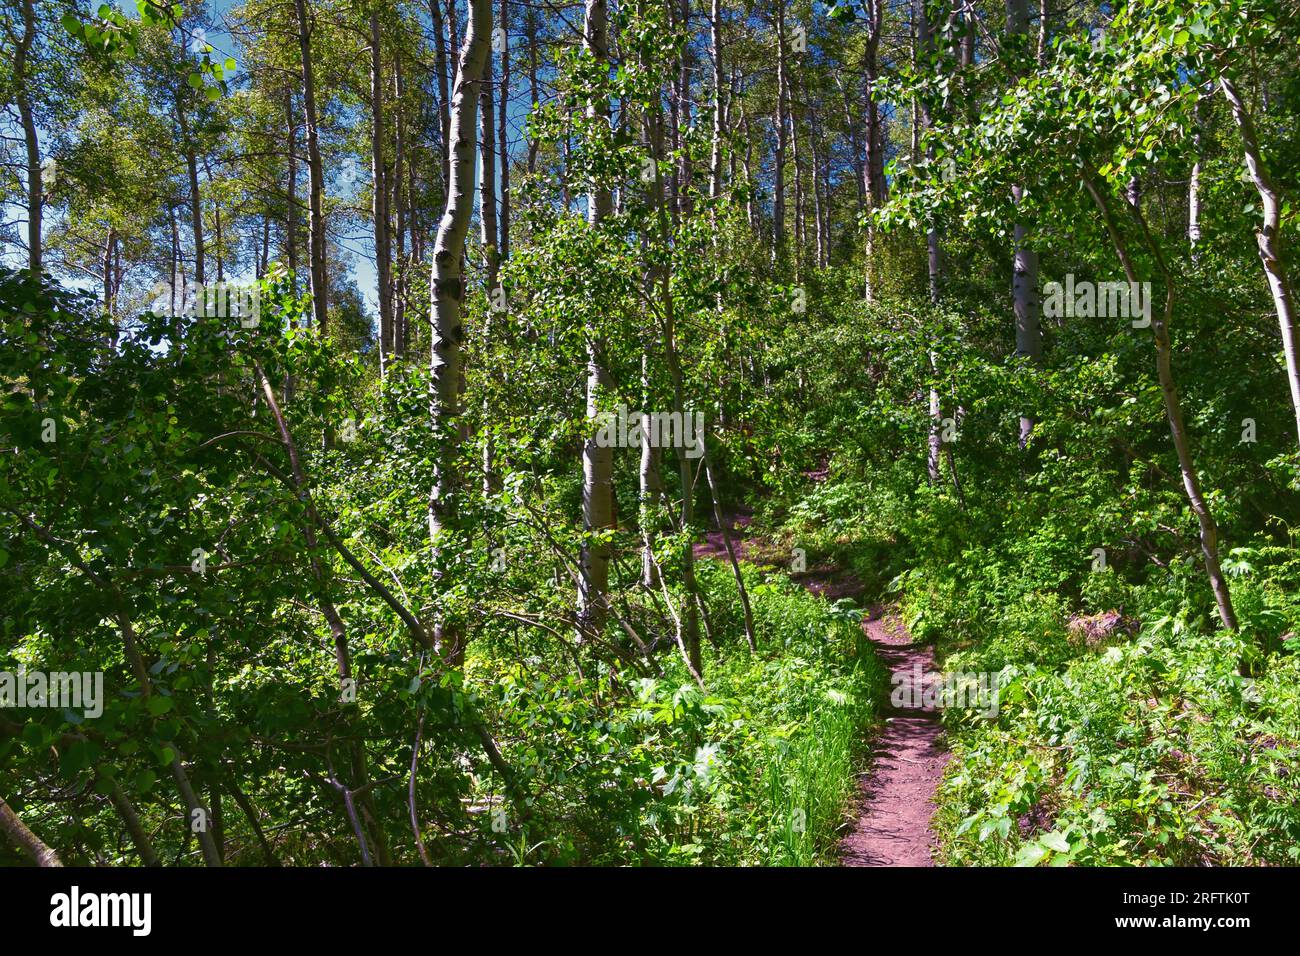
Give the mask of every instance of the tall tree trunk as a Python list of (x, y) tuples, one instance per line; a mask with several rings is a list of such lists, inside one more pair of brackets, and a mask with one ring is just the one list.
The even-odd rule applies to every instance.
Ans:
[(498, 134), (500, 197), (498, 261), (503, 262), (510, 256), (510, 226), (511, 212), (509, 140), (508, 135), (508, 113), (510, 102), (510, 78), (509, 37), (510, 19), (509, 0), (501, 0), (499, 12), (503, 40), (501, 52), (500, 90), (498, 98)]
[(788, 71), (785, 39), (784, 0), (777, 0), (775, 6), (777, 41), (777, 91), (776, 140), (773, 197), (773, 236), (772, 255), (773, 261), (779, 261), (784, 253), (785, 237), (785, 161), (787, 146), (787, 126), (788, 108), (786, 75)]
[[(940, 479), (940, 460), (942, 448), (942, 404), (937, 385), (939, 358), (937, 350), (931, 348), (928, 355), (930, 376), (932, 380), (929, 392), (930, 428), (928, 438), (927, 470), (930, 483), (936, 486)], [(927, 229), (927, 265), (929, 297), (932, 306), (938, 307), (940, 299), (940, 250), (937, 232), (931, 223)], [(917, 56), (931, 57), (935, 50), (925, 0), (914, 0), (913, 15), (917, 41)], [(924, 97), (919, 102), (917, 113), (920, 127), (928, 129), (932, 126), (932, 114), (928, 99)], [(917, 159), (916, 153), (919, 148), (919, 125), (914, 122), (913, 145), (913, 160)], [(933, 148), (927, 148), (927, 159), (933, 159)]]
[[(1175, 289), (1172, 275), (1157, 244), (1151, 235), (1138, 205), (1130, 203), (1130, 210), (1162, 275), (1167, 290), (1162, 314), (1153, 314), (1151, 321), (1156, 350), (1157, 375), (1185, 492), (1200, 529), (1200, 540), (1205, 565), (1222, 623), (1229, 631), (1238, 629), (1228, 583), (1221, 569), (1218, 556), (1217, 526), (1201, 491), (1179, 398), (1172, 372), (1172, 349), (1169, 330), (1175, 303)], [(1091, 171), (1085, 171), (1084, 183), (1098, 208), (1131, 287), (1138, 285), (1138, 275), (1126, 243), (1115, 221), (1104, 193)]]
[(437, 82), (441, 141), (441, 161), (442, 183), (445, 195), (449, 188), (450, 136), (450, 111), (448, 69), (449, 56), (441, 0), (429, 0), (429, 10), (433, 28), (435, 44), (435, 70)]
[(13, 72), (14, 94), (23, 133), (26, 165), (28, 269), (33, 279), (39, 279), (42, 270), (43, 248), (42, 232), (44, 187), (37, 129), (31, 104), (27, 68), (32, 46), (35, 40), (37, 28), (33, 0), (23, 0), (22, 11), (24, 30), (14, 55)]
[(1198, 246), (1202, 238), (1201, 217), (1201, 190), (1203, 139), (1201, 129), (1201, 110), (1198, 102), (1193, 135), (1193, 149), (1194, 157), (1189, 176), (1188, 193), (1188, 216), (1187, 237), (1192, 261), (1198, 259)]
[[(449, 50), (455, 50), (461, 47), (461, 41), (459, 35), (459, 16), (457, 12), (456, 0), (447, 0), (447, 11)], [(461, 65), (459, 59), (453, 58), (450, 63), (451, 70), (450, 81), (453, 89), (458, 78)], [(469, 25), (467, 20), (467, 31)]]
[[(746, 184), (746, 215), (751, 231), (758, 235), (760, 226), (758, 210), (756, 200), (757, 180), (753, 168), (753, 142), (749, 118), (745, 114), (742, 104), (741, 115), (741, 125), (745, 146), (745, 152), (743, 166)], [(775, 253), (775, 244), (772, 251)]]
[[(884, 0), (868, 0), (868, 28), (864, 56), (866, 126), (864, 140), (864, 168), (863, 173), (864, 189), (869, 209), (874, 212), (884, 203), (884, 140), (876, 94), (878, 75), (878, 54), (882, 29)], [(866, 226), (865, 273), (865, 297), (868, 302), (874, 301), (875, 226), (869, 218)]]
[(370, 44), (370, 104), (372, 116), (371, 140), (372, 166), (372, 207), (379, 316), (379, 344), (381, 376), (386, 374), (395, 339), (392, 277), (391, 226), (388, 207), (389, 183), (388, 171), (384, 161), (385, 124), (383, 102), (384, 81), (383, 76), (379, 6), (377, 0), (372, 0), (369, 18)]
[(173, 318), (173, 334), (179, 334), (179, 306), (177, 296), (178, 290), (183, 289), (185, 278), (181, 258), (181, 249), (175, 205), (169, 202), (168, 207), (171, 247), (171, 264), (170, 275), (171, 289), (168, 314)]
[(710, 27), (714, 95), (713, 110), (713, 122), (710, 164), (710, 197), (716, 199), (720, 196), (722, 185), (722, 160), (725, 116), (724, 111), (723, 82), (722, 0), (711, 0)]
[[(319, 608), (329, 627), (333, 638), (337, 673), (341, 689), (354, 682), (350, 661), (349, 641), (345, 623), (329, 593), (328, 567), (317, 557), (322, 544), (314, 528), (315, 508), (311, 503), (309, 486), (296, 443), (274, 393), (273, 385), (258, 363), (255, 368), (267, 406), (270, 411), (290, 463), (289, 484), (296, 498), (309, 507), (301, 526)], [(347, 746), (351, 778), (341, 785), (350, 820), (355, 828), (364, 865), (373, 865), (369, 845), (374, 844), (378, 864), (384, 866), (391, 865), (386, 839), (371, 797), (365, 751), (359, 740), (353, 739)], [(359, 816), (353, 813), (353, 795), (357, 795), (362, 812)]]
[[(678, 442), (677, 454), (681, 499), (680, 522), (686, 537), (681, 554), (683, 586), (686, 596), (679, 625), (679, 642), (688, 668), (698, 683), (703, 684), (703, 675), (698, 608), (699, 596), (694, 570), (694, 556), (691, 537), (694, 515), (694, 491), (693, 472), (683, 442)], [(673, 390), (672, 412), (679, 413), (684, 429), (686, 425), (684, 382), (676, 347), (676, 317), (669, 270), (658, 265), (653, 271), (652, 280), (657, 285), (662, 325), (660, 332)], [(659, 112), (651, 111), (651, 145), (655, 160), (652, 199), (652, 207), (656, 213), (659, 227), (659, 241), (665, 250), (671, 246), (673, 230), (660, 163), (664, 154), (664, 134)]]
[(301, 65), (301, 75), (309, 177), (309, 259), (313, 313), (317, 333), (323, 336), (327, 333), (327, 289), (326, 240), (323, 208), (324, 186), (323, 166), (320, 147), (314, 71), (311, 49), (311, 24), (308, 13), (307, 0), (294, 0)]
[(484, 259), (485, 287), (489, 296), (496, 287), (499, 261), (499, 244), (496, 191), (496, 159), (495, 126), (497, 118), (494, 108), (493, 71), (492, 57), (489, 55), (485, 68), (485, 75), (482, 87), (482, 104), (479, 127), (480, 144), (479, 157), (479, 206), (480, 236)]
[(397, 274), (394, 284), (393, 309), (393, 352), (399, 358), (405, 355), (407, 334), (407, 315), (406, 304), (409, 264), (407, 260), (406, 231), (409, 225), (406, 162), (406, 129), (405, 88), (400, 51), (396, 51), (393, 59), (394, 84), (394, 108), (395, 130), (393, 174), (391, 184), (391, 193), (395, 210), (394, 216)]
[(1220, 77), (1220, 85), (1230, 105), (1241, 136), (1247, 169), (1260, 197), (1263, 213), (1263, 221), (1256, 237), (1260, 258), (1269, 286), (1278, 319), (1298, 437), (1300, 437), (1300, 366), (1298, 362), (1291, 282), (1281, 245), (1281, 229), (1282, 199), (1262, 156), (1253, 120), (1234, 83), (1225, 70)]
[(814, 109), (811, 115), (811, 123), (809, 133), (814, 211), (816, 263), (819, 269), (827, 266), (828, 236), (829, 227), (826, 220), (829, 211), (823, 201), (823, 166), (820, 145), (821, 131), (817, 113)]
[[(473, 206), (479, 99), (489, 52), (492, 23), (492, 0), (469, 0), (469, 15), (452, 98), (449, 176), (445, 210), (441, 219), (433, 256), (432, 277), (431, 414), (437, 449), (434, 481), (429, 498), (428, 520), (437, 573), (443, 575), (440, 537), (453, 529), (456, 517), (454, 461), (459, 432), (461, 349), (463, 334), (462, 305), (465, 295), (463, 268), (464, 248)], [(435, 624), (435, 639), (442, 655), (453, 666), (460, 666), (464, 656), (464, 638), (443, 620)]]
[(707, 448), (706, 436), (701, 435), (701, 446), (703, 453), (703, 466), (713, 505), (714, 515), (733, 574), (741, 604), (743, 624), (748, 647), (752, 654), (757, 651), (756, 638), (752, 610), (743, 576), (723, 511), (719, 486), (716, 480)]
[[(538, 63), (538, 22), (536, 8), (530, 5), (527, 9), (526, 22), (529, 62), (530, 110), (540, 106), (540, 97)], [(539, 143), (535, 136), (528, 142), (527, 168), (530, 175), (535, 172)]]
[[(675, 133), (675, 148), (679, 156), (675, 167), (676, 183), (676, 203), (673, 214), (683, 220), (690, 215), (692, 208), (690, 188), (693, 172), (691, 157), (686, 143), (691, 121), (691, 60), (692, 48), (689, 42), (682, 45), (678, 62), (678, 74), (675, 86), (674, 106), (676, 118)], [(690, 20), (691, 0), (679, 0), (678, 21), (680, 28), (691, 36)]]
[(11, 808), (4, 799), (0, 796), (0, 829), (17, 847), (25, 852), (41, 868), (63, 867), (56, 852), (33, 833)]
[[(597, 440), (603, 412), (613, 391), (605, 360), (605, 342), (589, 328), (586, 333), (588, 368), (586, 390), (586, 411), (588, 430), (583, 453), (583, 528), (588, 536), (603, 533), (613, 523), (612, 447), (600, 445)], [(585, 629), (598, 635), (602, 631), (607, 612), (609, 549), (607, 544), (589, 539), (584, 542), (580, 558), (579, 613)], [(607, 68), (608, 50), (606, 0), (586, 0), (583, 42), (585, 51), (597, 63)], [(588, 221), (593, 229), (599, 229), (611, 212), (611, 197), (608, 189), (597, 184), (588, 196)], [(609, 103), (601, 96), (588, 103), (587, 114), (594, 121), (608, 118)]]
[(791, 134), (790, 139), (791, 157), (793, 169), (794, 215), (795, 236), (794, 243), (794, 262), (796, 283), (803, 283), (803, 259), (806, 243), (802, 158), (800, 150), (799, 121), (802, 112), (798, 102), (799, 98), (795, 95), (796, 85), (787, 72), (786, 78), (787, 88), (787, 100), (790, 104), (790, 114)]
[(285, 109), (288, 169), (287, 176), (287, 193), (285, 235), (285, 251), (289, 273), (296, 294), (297, 286), (297, 212), (298, 208), (297, 193), (297, 128), (294, 118), (292, 106), (292, 90), (285, 90)]
[(111, 316), (114, 308), (113, 254), (117, 243), (117, 234), (115, 228), (110, 224), (104, 246), (103, 267), (102, 271), (103, 277), (104, 303), (105, 312)]
[(1039, 0), (1039, 18), (1036, 55), (1036, 60), (1040, 66), (1045, 64), (1047, 50), (1049, 31), (1050, 7), (1049, 0)]
[[(1029, 229), (1025, 223), (1017, 221), (1014, 226), (1013, 302), (1016, 354), (1036, 366), (1040, 363), (1042, 344), (1039, 308), (1037, 297), (1038, 273), (1038, 253), (1027, 245)], [(1006, 0), (1007, 33), (1012, 36), (1026, 36), (1029, 29), (1029, 14), (1027, 0)], [(1019, 444), (1022, 449), (1027, 445), (1035, 423), (1031, 415), (1022, 412), (1019, 421)], [(1023, 198), (1024, 186), (1018, 185), (1012, 188), (1014, 201), (1018, 206)]]
[[(662, 526), (661, 511), (663, 488), (659, 464), (659, 451), (647, 440), (642, 440), (638, 472), (639, 494), (639, 513), (638, 518), (643, 540), (642, 557), (642, 581), (648, 587), (654, 589), (660, 586), (657, 564), (654, 557), (654, 547)], [(650, 376), (652, 357), (650, 352), (651, 342), (647, 341), (642, 357), (641, 389), (642, 409), (640, 424), (643, 436), (650, 435), (653, 394)], [(647, 295), (655, 295), (653, 278), (647, 275)]]
[(270, 234), (270, 214), (265, 214), (263, 218), (262, 236), (258, 256), (256, 278), (261, 279), (266, 273), (269, 262)]
[(195, 264), (194, 275), (196, 285), (202, 286), (205, 282), (205, 253), (201, 198), (199, 186), (196, 149), (191, 137), (187, 118), (181, 97), (187, 94), (179, 90), (176, 95), (176, 112), (184, 150), (189, 184), (189, 197)]
[(217, 268), (216, 273), (216, 280), (218, 284), (224, 283), (224, 240), (220, 202), (215, 198), (220, 194), (216, 188), (209, 157), (205, 154), (203, 158), (203, 167), (209, 186), (209, 191), (213, 196), (215, 240), (214, 247)]

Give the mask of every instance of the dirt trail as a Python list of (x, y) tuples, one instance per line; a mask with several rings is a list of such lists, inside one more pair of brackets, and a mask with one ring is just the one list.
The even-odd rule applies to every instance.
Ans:
[[(841, 863), (846, 866), (932, 866), (936, 840), (930, 822), (935, 809), (935, 793), (950, 755), (944, 750), (938, 710), (931, 708), (889, 709), (884, 724), (873, 742), (871, 763), (859, 780), (860, 794), (857, 817), (841, 844)], [(863, 630), (891, 675), (900, 674), (889, 686), (910, 686), (916, 673), (934, 675), (934, 657), (931, 648), (913, 646), (903, 624), (886, 609), (876, 605), (863, 617)], [(863, 587), (851, 574), (834, 568), (818, 567), (790, 575), (813, 593), (831, 599), (859, 597)], [(753, 540), (744, 536), (750, 517), (740, 514), (733, 519), (732, 542), (738, 558), (764, 563)], [(696, 556), (727, 559), (722, 533), (714, 530), (695, 548)]]
[[(860, 778), (861, 800), (857, 822), (841, 844), (842, 863), (847, 866), (932, 866), (936, 839), (929, 823), (935, 809), (935, 793), (950, 755), (944, 750), (939, 712), (931, 707), (887, 710), (885, 724), (873, 743), (871, 767)], [(900, 620), (888, 618), (878, 606), (865, 617), (862, 625), (878, 656), (892, 674), (903, 674), (901, 687), (911, 685), (914, 673), (932, 674), (935, 662), (931, 648), (913, 646)]]

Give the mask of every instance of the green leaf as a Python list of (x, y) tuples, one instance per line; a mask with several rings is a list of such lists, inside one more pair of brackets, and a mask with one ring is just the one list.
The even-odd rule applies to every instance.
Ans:
[(1047, 854), (1047, 849), (1038, 843), (1034, 842), (1026, 845), (1019, 851), (1013, 864), (1018, 867), (1029, 867), (1036, 866)]
[(40, 724), (33, 722), (29, 722), (24, 728), (22, 732), (22, 739), (28, 746), (34, 749), (42, 747), (46, 741), (46, 733), (44, 728)]
[(1040, 838), (1040, 842), (1049, 849), (1059, 853), (1068, 853), (1071, 848), (1070, 844), (1063, 834), (1058, 831), (1054, 831), (1044, 835)]

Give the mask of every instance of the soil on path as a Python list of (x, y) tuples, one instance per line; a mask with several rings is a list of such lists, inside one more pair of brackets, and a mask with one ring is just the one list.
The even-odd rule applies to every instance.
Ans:
[[(936, 839), (930, 823), (935, 810), (935, 795), (949, 756), (943, 745), (939, 712), (932, 708), (891, 708), (885, 712), (885, 723), (873, 741), (871, 763), (859, 779), (860, 792), (856, 818), (841, 844), (840, 862), (846, 866), (932, 866)], [(873, 606), (863, 618), (863, 629), (880, 660), (891, 673), (891, 687), (909, 688), (920, 673), (923, 683), (936, 676), (932, 649), (913, 645), (901, 621), (882, 606)], [(812, 592), (831, 600), (860, 597), (862, 585), (848, 572), (828, 567), (816, 567), (790, 575)], [(738, 558), (762, 564), (780, 563), (761, 543), (745, 536), (750, 516), (742, 514), (732, 518), (731, 542)], [(694, 549), (697, 556), (727, 559), (723, 534), (715, 529)]]

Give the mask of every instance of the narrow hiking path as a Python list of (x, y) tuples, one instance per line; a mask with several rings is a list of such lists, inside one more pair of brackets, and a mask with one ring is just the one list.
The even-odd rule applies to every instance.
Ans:
[[(857, 822), (841, 844), (841, 860), (846, 866), (932, 866), (937, 841), (930, 824), (936, 806), (935, 795), (950, 755), (943, 746), (939, 712), (933, 708), (891, 708), (885, 711), (885, 723), (873, 742), (871, 764), (860, 778), (861, 800)], [(902, 622), (877, 605), (863, 618), (863, 628), (881, 660), (896, 678), (892, 685), (910, 686), (916, 673), (933, 674), (935, 667), (933, 649), (914, 645)]]
[[(884, 712), (884, 722), (872, 743), (870, 764), (859, 777), (859, 794), (856, 817), (840, 846), (840, 863), (845, 866), (933, 866), (937, 841), (931, 825), (937, 789), (950, 756), (943, 744), (939, 712), (933, 708), (888, 708)], [(914, 645), (902, 622), (884, 606), (874, 604), (863, 617), (862, 628), (892, 677), (890, 687), (911, 688), (916, 674), (935, 676), (934, 650)], [(828, 599), (859, 598), (864, 588), (850, 572), (831, 567), (816, 567), (789, 575), (813, 593)], [(753, 561), (756, 550), (754, 540), (746, 535), (750, 517), (741, 513), (730, 519), (732, 545), (739, 560)], [(695, 549), (697, 557), (727, 558), (722, 531), (712, 530)]]

